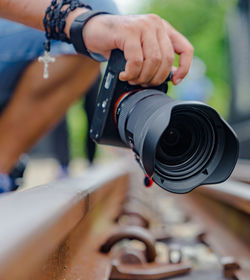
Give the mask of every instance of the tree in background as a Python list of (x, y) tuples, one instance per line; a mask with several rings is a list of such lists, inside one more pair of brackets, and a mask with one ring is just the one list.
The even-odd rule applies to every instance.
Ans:
[(229, 110), (229, 106), (231, 98), (230, 89), (229, 71), (230, 62), (228, 57), (227, 34), (226, 18), (229, 12), (234, 6), (237, 1), (231, 0), (149, 0), (147, 2), (143, 1), (140, 12), (145, 13), (155, 13), (168, 21), (178, 30), (188, 38), (195, 48), (195, 55), (201, 58), (205, 63), (207, 67), (207, 75), (212, 81), (214, 85), (214, 89), (213, 94), (208, 103), (216, 109), (221, 114), (225, 117), (227, 117)]

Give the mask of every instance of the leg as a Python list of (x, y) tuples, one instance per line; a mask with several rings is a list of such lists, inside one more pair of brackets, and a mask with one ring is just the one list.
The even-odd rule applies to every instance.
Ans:
[(37, 140), (46, 132), (50, 129), (55, 126), (58, 121), (62, 118), (66, 111), (73, 102), (80, 98), (82, 94), (90, 87), (96, 78), (99, 72), (99, 64), (88, 58), (77, 55), (67, 55), (57, 58), (57, 63), (50, 65), (50, 79), (46, 80), (42, 79), (43, 65), (35, 61), (29, 66), (24, 73), (16, 89), (13, 97), (11, 101), (0, 117), (0, 171), (8, 174), (20, 155), (34, 145)]

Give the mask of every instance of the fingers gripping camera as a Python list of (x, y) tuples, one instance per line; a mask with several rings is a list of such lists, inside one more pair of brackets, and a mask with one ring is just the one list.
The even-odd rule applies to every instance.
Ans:
[(138, 86), (133, 86), (119, 80), (119, 73), (125, 69), (126, 61), (123, 54), (120, 50), (114, 50), (111, 55), (99, 94), (90, 132), (92, 139), (100, 144), (128, 147), (134, 151), (139, 162), (145, 173), (158, 185), (166, 190), (176, 193), (187, 193), (202, 184), (211, 184), (223, 182), (231, 175), (237, 161), (239, 145), (237, 137), (232, 129), (219, 115), (214, 109), (200, 102), (185, 102), (172, 99), (165, 94), (168, 89), (167, 81), (158, 87), (145, 89)]

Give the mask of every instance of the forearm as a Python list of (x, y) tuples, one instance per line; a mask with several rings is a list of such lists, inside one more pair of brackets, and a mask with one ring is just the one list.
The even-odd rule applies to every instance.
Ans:
[[(50, 4), (52, 0), (42, 0), (44, 1), (30, 0), (0, 0), (0, 16), (7, 19), (18, 22), (37, 29), (44, 30), (43, 23), (42, 23), (45, 12), (47, 8)], [(72, 22), (76, 16), (88, 10), (84, 8), (78, 8), (69, 15), (66, 20), (66, 26), (65, 31), (69, 37), (69, 29)]]
[[(85, 45), (90, 52), (98, 53), (108, 58), (112, 50), (117, 48), (123, 51), (127, 62), (125, 71), (121, 72), (120, 77), (121, 81), (127, 81), (132, 84), (140, 84), (144, 86), (158, 85), (164, 82), (168, 76), (174, 63), (175, 53), (179, 55), (179, 67), (174, 71), (172, 80), (175, 85), (181, 82), (186, 75), (192, 62), (193, 48), (186, 38), (177, 31), (167, 22), (156, 15), (140, 15), (128, 16), (106, 15), (98, 15), (88, 21), (83, 30), (83, 36)], [(38, 0), (0, 0), (0, 16), (16, 21), (20, 22), (29, 26), (43, 30), (42, 20), (44, 16), (46, 8), (50, 5), (50, 0), (36, 1)], [(88, 10), (82, 8), (78, 8), (69, 14), (66, 20), (65, 34), (70, 37), (69, 30), (74, 19), (80, 14)]]

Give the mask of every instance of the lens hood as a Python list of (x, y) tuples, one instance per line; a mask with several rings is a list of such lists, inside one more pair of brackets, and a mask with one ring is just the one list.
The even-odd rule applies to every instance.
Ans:
[(174, 100), (157, 90), (147, 89), (133, 95), (126, 99), (121, 106), (118, 124), (118, 128), (122, 139), (127, 145), (131, 147), (138, 156), (145, 171), (159, 186), (171, 192), (178, 193), (185, 193), (189, 192), (199, 185), (204, 184), (220, 183), (226, 180), (232, 172), (235, 166), (238, 156), (238, 152), (239, 146), (237, 137), (234, 132), (230, 127), (213, 108), (200, 102), (187, 102)]

